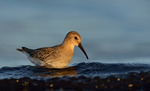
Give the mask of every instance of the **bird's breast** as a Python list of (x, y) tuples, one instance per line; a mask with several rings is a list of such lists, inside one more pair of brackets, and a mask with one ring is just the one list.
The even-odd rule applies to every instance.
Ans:
[(62, 68), (69, 64), (71, 62), (73, 54), (73, 51), (58, 51), (56, 52), (51, 56), (48, 58), (47, 59), (45, 62), (46, 62), (46, 64), (50, 65), (56, 68)]

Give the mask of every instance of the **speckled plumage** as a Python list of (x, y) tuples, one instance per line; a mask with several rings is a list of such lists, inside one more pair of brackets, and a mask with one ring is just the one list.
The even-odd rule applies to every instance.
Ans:
[(50, 68), (62, 68), (69, 64), (72, 58), (74, 50), (74, 46), (79, 46), (79, 47), (83, 52), (86, 56), (88, 60), (88, 57), (81, 44), (81, 37), (77, 32), (73, 31), (72, 31), (68, 33), (65, 38), (62, 44), (54, 46), (55, 47), (47, 47), (35, 49), (31, 49), (24, 47), (21, 48), (23, 49), (17, 49), (17, 50), (22, 52), (28, 56), (29, 60), (33, 63), (38, 66), (44, 66)]

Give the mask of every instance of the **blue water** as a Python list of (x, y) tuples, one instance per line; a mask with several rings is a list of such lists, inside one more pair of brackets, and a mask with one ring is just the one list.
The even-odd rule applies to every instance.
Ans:
[(107, 64), (94, 62), (90, 63), (84, 63), (84, 62), (75, 65), (71, 67), (69, 67), (62, 69), (52, 69), (44, 68), (33, 66), (27, 66), (9, 67), (4, 67), (0, 69), (0, 79), (10, 79), (14, 78), (17, 79), (21, 78), (28, 77), (32, 79), (45, 80), (49, 78), (56, 77), (65, 77), (63, 76), (72, 77), (76, 77), (81, 76), (90, 77), (92, 78), (97, 77), (104, 78), (112, 75), (123, 78), (124, 76), (125, 78), (127, 74), (131, 72), (135, 72), (138, 73), (142, 71), (143, 72), (145, 72), (150, 71), (150, 65), (144, 64)]
[[(150, 58), (150, 5), (148, 0), (127, 0), (123, 1), (115, 0), (112, 1), (108, 0), (100, 1), (102, 0), (88, 0), (84, 1), (78, 0), (67, 0), (63, 1), (59, 0), (22, 0), (0, 0), (0, 64), (0, 79), (9, 78), (31, 77), (36, 78), (36, 75), (30, 76), (33, 74), (39, 75), (38, 77), (41, 78), (40, 73), (41, 75), (50, 69), (40, 69), (36, 67), (29, 61), (25, 55), (15, 50), (23, 46), (30, 48), (38, 48), (42, 47), (53, 46), (62, 43), (63, 39), (68, 32), (73, 30), (78, 32), (82, 37), (82, 44), (87, 53), (89, 57), (88, 61), (82, 52), (76, 46), (73, 58), (71, 62), (68, 66), (77, 66), (76, 70), (70, 73), (79, 75), (92, 76), (107, 76), (111, 74), (119, 74), (131, 72), (137, 71), (136, 72), (149, 70)], [(49, 72), (47, 76), (55, 76), (50, 74)], [(59, 72), (55, 75), (59, 76)]]

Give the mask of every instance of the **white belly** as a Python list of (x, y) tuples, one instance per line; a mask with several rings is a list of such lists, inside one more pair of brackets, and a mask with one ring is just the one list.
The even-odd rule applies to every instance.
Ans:
[(31, 62), (37, 66), (44, 66), (48, 68), (63, 68), (69, 64), (71, 62), (69, 61), (62, 61), (64, 60), (60, 61), (62, 60), (56, 61), (57, 60), (52, 61), (54, 60), (41, 61), (34, 58), (29, 57), (29, 59)]
[(69, 62), (61, 60), (57, 61), (58, 60), (51, 61), (53, 60), (47, 60), (45, 64), (45, 66), (49, 68), (49, 67), (52, 68), (64, 68), (66, 66), (71, 62), (69, 60)]
[(43, 66), (43, 65), (42, 61), (40, 61), (34, 58), (29, 57), (29, 60), (34, 64), (37, 66)]

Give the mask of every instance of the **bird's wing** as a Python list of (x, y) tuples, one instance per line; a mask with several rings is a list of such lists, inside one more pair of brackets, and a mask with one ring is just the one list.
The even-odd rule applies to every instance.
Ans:
[(44, 61), (44, 59), (45, 59), (51, 55), (54, 51), (52, 48), (46, 47), (44, 48), (42, 48), (36, 49), (34, 53), (30, 55), (31, 57)]
[(23, 50), (29, 54), (29, 56), (35, 58), (39, 60), (44, 61), (44, 59), (45, 59), (51, 55), (54, 51), (52, 48), (48, 47), (43, 47), (45, 48), (33, 49), (35, 50), (31, 49), (25, 48), (27, 49), (24, 48)]

